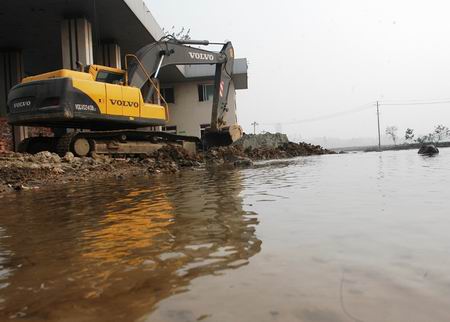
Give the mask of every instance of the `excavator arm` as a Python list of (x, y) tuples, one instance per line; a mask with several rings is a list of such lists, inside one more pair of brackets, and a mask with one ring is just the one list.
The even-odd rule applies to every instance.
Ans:
[(175, 39), (163, 40), (146, 46), (139, 50), (134, 56), (127, 69), (129, 85), (140, 88), (142, 90), (149, 81), (149, 78), (158, 78), (160, 71), (163, 67), (175, 65), (216, 65), (215, 80), (215, 91), (213, 101), (211, 120), (211, 132), (218, 132), (224, 124), (223, 117), (228, 110), (227, 106), (234, 61), (234, 50), (231, 42), (226, 42), (220, 52), (214, 52), (192, 47), (187, 45), (209, 45), (209, 41), (179, 41)]

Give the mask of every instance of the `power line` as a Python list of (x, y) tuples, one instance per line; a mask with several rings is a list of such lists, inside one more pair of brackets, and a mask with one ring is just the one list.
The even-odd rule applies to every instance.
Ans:
[(288, 125), (304, 123), (313, 122), (329, 119), (356, 113), (373, 108), (375, 102), (371, 102), (349, 110), (315, 117), (306, 119), (298, 120), (287, 122), (263, 123), (259, 124), (261, 125), (268, 126), (272, 126), (280, 124), (283, 125)]
[(436, 101), (420, 102), (416, 102), (390, 103), (380, 102), (380, 105), (385, 106), (404, 106), (423, 105), (428, 105), (441, 104), (445, 104), (450, 103), (450, 100), (445, 100), (447, 101)]
[[(352, 109), (344, 111), (310, 118), (305, 119), (286, 122), (262, 123), (258, 125), (269, 126), (274, 126), (279, 124), (284, 125), (291, 125), (303, 123), (314, 122), (339, 117), (356, 113), (373, 108), (373, 107), (377, 106), (377, 102), (371, 102)], [(437, 99), (433, 100), (398, 100), (378, 101), (378, 107), (385, 106), (411, 106), (428, 105), (432, 105), (445, 104), (450, 103), (450, 99)]]
[(448, 97), (444, 98), (428, 99), (386, 99), (379, 102), (390, 102), (395, 103), (402, 102), (400, 103), (407, 102), (422, 102), (441, 101), (450, 101), (450, 98)]

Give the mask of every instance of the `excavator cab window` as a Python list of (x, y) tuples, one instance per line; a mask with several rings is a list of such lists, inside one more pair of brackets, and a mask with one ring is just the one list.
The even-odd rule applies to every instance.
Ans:
[(99, 71), (97, 74), (96, 81), (106, 83), (112, 84), (123, 85), (124, 83), (124, 74), (122, 74), (106, 71)]

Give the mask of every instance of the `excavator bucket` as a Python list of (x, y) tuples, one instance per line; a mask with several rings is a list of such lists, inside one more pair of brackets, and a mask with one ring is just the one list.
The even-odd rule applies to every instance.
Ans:
[(229, 127), (220, 129), (221, 130), (216, 132), (210, 131), (206, 131), (204, 136), (202, 140), (204, 146), (208, 149), (213, 147), (224, 146), (228, 146), (240, 139), (243, 135), (243, 129), (238, 125), (234, 125)]

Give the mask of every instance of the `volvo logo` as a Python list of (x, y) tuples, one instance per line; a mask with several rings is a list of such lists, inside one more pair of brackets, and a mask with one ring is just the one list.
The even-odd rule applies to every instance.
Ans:
[(214, 59), (214, 55), (210, 54), (203, 53), (189, 52), (188, 52), (192, 60), (193, 59), (209, 61), (213, 61)]
[(22, 108), (31, 106), (31, 101), (27, 100), (28, 101), (23, 101), (15, 103), (13, 105), (14, 108)]
[(139, 107), (139, 103), (138, 102), (126, 101), (122, 100), (118, 100), (110, 99), (111, 104), (114, 105), (126, 107), (133, 107), (137, 108)]

